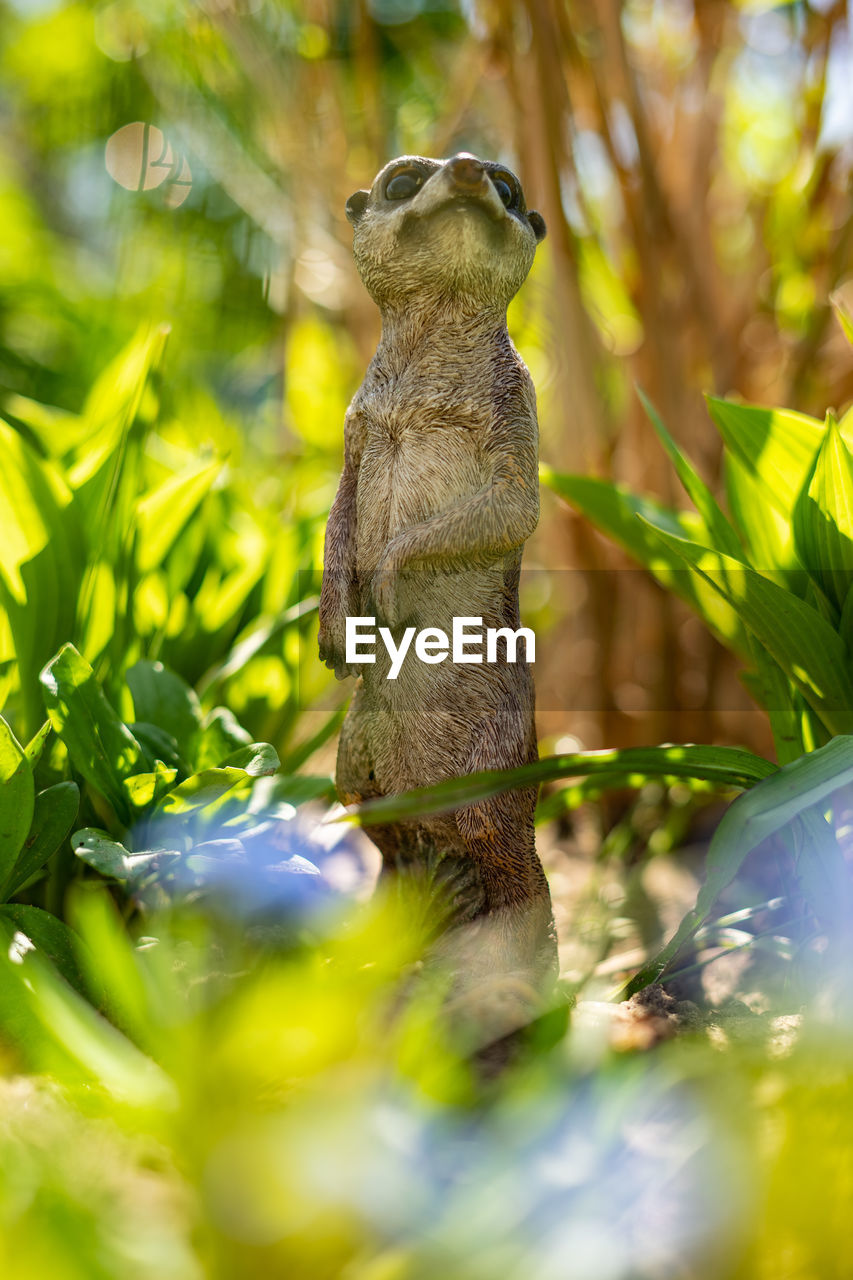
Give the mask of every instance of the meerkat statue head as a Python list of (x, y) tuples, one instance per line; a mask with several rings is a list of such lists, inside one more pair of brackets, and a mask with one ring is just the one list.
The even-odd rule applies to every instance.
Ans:
[(531, 268), (537, 244), (546, 234), (545, 222), (538, 212), (527, 210), (520, 180), (505, 166), (461, 153), (445, 161), (417, 156), (404, 156), (390, 162), (379, 172), (370, 190), (358, 191), (347, 200), (346, 213), (354, 228), (354, 258), (364, 284), (381, 309), (410, 305), (414, 298), (454, 301), (476, 308), (505, 307), (518, 290)]

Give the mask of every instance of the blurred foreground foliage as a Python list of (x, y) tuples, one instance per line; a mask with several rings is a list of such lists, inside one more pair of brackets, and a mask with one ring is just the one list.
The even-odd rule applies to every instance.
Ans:
[[(0, 1265), (35, 1280), (284, 1276), (354, 1280), (703, 1278), (845, 1276), (851, 1147), (850, 876), (849, 349), (829, 321), (831, 291), (849, 328), (851, 120), (849, 15), (843, 2), (797, 3), (373, 0), (345, 3), (3, 0), (0, 28), (0, 556)], [(472, 1058), (471, 1026), (442, 1015), (442, 975), (422, 972), (423, 935), (412, 903), (359, 904), (330, 886), (364, 882), (355, 834), (327, 821), (329, 745), (341, 718), (340, 696), (315, 658), (313, 614), (323, 525), (339, 471), (343, 412), (376, 336), (376, 316), (353, 275), (343, 201), (395, 153), (449, 154), (462, 147), (513, 163), (551, 232), (509, 320), (538, 385), (544, 451), (554, 486), (700, 613), (725, 648), (595, 536), (581, 517), (547, 505), (528, 563), (574, 568), (532, 588), (525, 615), (543, 636), (539, 704), (557, 752), (532, 768), (552, 787), (539, 808), (543, 823), (616, 786), (641, 795), (596, 849), (591, 908), (569, 922), (588, 952), (571, 970), (572, 999), (531, 1026), (516, 1062), (495, 1081)], [(642, 1055), (643, 1029), (615, 1028), (609, 980), (684, 984), (739, 951), (757, 971), (750, 1009), (691, 1011), (690, 1030)], [(742, 791), (711, 840), (706, 885), (665, 922), (645, 892), (650, 855), (680, 842), (711, 788)], [(518, 783), (492, 774), (386, 805), (444, 807)], [(670, 471), (630, 386), (644, 386), (679, 443), (651, 416), (696, 510), (675, 509)], [(734, 678), (745, 660), (773, 732), (747, 710)], [(700, 389), (726, 444), (727, 514), (714, 497), (722, 444), (709, 429)], [(687, 739), (746, 742), (758, 750), (635, 745)], [(632, 928), (641, 946), (631, 961), (617, 951)]]

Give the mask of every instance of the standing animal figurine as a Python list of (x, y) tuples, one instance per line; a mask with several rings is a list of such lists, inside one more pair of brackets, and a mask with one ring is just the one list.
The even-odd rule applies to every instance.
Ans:
[[(443, 650), (434, 629), (451, 636), (455, 618), (495, 629), (519, 629), (518, 585), (523, 544), (538, 523), (538, 430), (533, 383), (507, 332), (506, 307), (524, 282), (546, 229), (541, 215), (527, 209), (519, 180), (504, 166), (460, 153), (447, 161), (414, 156), (395, 159), (381, 170), (370, 189), (355, 192), (345, 208), (354, 229), (354, 256), (361, 278), (381, 310), (382, 339), (346, 415), (343, 472), (326, 531), (319, 634), (320, 656), (339, 678), (360, 676), (341, 734), (336, 779), (340, 799), (349, 805), (481, 770), (516, 767), (537, 759), (532, 675), (523, 650), (498, 638), (492, 662), (470, 642), (455, 655)], [(547, 882), (533, 843), (536, 788), (527, 786), (447, 814), (370, 828), (383, 856), (383, 877), (408, 873), (434, 881), (437, 868), (453, 899), (450, 929), (440, 942), (467, 990), (499, 981), (542, 992), (556, 974), (556, 941)], [(394, 666), (386, 644), (369, 645), (373, 621), (400, 647), (409, 628), (428, 632)], [(362, 662), (347, 656), (347, 618), (360, 620)]]

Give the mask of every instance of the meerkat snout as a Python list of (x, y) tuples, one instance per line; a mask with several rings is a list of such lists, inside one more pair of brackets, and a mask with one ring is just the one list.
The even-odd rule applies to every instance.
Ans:
[(346, 214), (354, 229), (353, 250), (359, 273), (380, 308), (409, 304), (416, 294), (422, 298), (451, 294), (476, 307), (505, 306), (520, 287), (531, 268), (537, 245), (545, 237), (545, 223), (538, 211), (527, 209), (521, 182), (511, 170), (497, 162), (484, 160), (462, 151), (447, 160), (407, 155), (393, 160), (380, 171), (369, 190), (356, 191), (346, 203)]
[(469, 153), (459, 153), (446, 162), (445, 169), (457, 186), (461, 188), (475, 189), (484, 186), (487, 181), (485, 168), (481, 161)]

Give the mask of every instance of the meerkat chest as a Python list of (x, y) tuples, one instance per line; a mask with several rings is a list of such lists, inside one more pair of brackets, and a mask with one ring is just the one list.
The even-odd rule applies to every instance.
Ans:
[(388, 386), (375, 393), (365, 405), (366, 433), (359, 471), (358, 496), (358, 528), (366, 537), (384, 539), (447, 508), (462, 497), (480, 490), (488, 478), (484, 444), (490, 422), (482, 404), (462, 388), (437, 394), (426, 380), (414, 380), (407, 386)]

